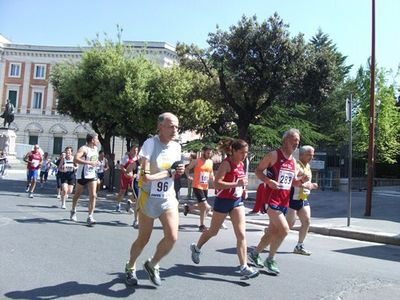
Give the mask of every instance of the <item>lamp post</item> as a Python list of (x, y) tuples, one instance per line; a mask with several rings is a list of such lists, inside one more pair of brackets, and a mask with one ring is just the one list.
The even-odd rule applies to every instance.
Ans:
[(369, 133), (369, 140), (368, 163), (368, 171), (367, 186), (366, 203), (364, 216), (371, 216), (372, 196), (374, 168), (374, 156), (375, 128), (375, 0), (372, 0), (372, 18), (371, 23), (372, 27), (371, 40), (371, 59), (370, 86), (370, 94)]

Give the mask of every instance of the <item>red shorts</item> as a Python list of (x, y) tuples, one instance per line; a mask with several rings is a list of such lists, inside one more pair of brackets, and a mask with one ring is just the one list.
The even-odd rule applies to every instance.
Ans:
[(127, 190), (129, 186), (130, 188), (134, 179), (133, 177), (126, 177), (125, 175), (121, 174), (120, 181), (120, 190)]

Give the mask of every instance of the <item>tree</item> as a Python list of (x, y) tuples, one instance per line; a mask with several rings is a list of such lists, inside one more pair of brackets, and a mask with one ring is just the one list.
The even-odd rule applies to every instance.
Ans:
[(83, 52), (81, 61), (77, 63), (66, 62), (56, 65), (52, 71), (51, 80), (59, 100), (57, 109), (62, 114), (70, 116), (74, 121), (89, 123), (95, 132), (99, 135), (99, 139), (106, 153), (111, 153), (110, 138), (124, 131), (123, 123), (126, 119), (121, 119), (121, 114), (128, 114), (133, 112), (137, 106), (140, 106), (141, 101), (145, 101), (146, 93), (145, 89), (148, 77), (152, 75), (152, 64), (141, 57), (133, 59), (126, 58), (126, 49), (120, 40), (116, 43), (106, 39), (103, 44), (98, 38), (88, 44), (92, 47), (87, 51)]
[[(400, 145), (400, 108), (396, 106), (395, 88), (393, 84), (388, 84), (385, 75), (385, 71), (376, 67), (376, 93), (375, 98), (377, 105), (375, 109), (376, 113), (376, 130), (375, 135), (376, 155), (377, 161), (388, 163), (395, 163)], [(367, 153), (369, 144), (369, 122), (370, 100), (370, 69), (368, 65), (368, 69), (360, 67), (354, 82), (356, 88), (355, 97), (354, 136), (354, 150), (360, 153)]]
[(72, 117), (74, 121), (89, 123), (99, 136), (100, 141), (106, 153), (111, 153), (110, 140), (111, 136), (122, 136), (142, 144), (148, 135), (156, 133), (156, 118), (161, 112), (169, 111), (177, 114), (182, 123), (182, 130), (205, 130), (216, 116), (210, 104), (201, 98), (208, 80), (204, 75), (177, 66), (172, 68), (163, 68), (156, 66), (142, 56), (132, 57), (128, 47), (119, 41), (114, 43), (108, 39), (101, 43), (98, 38), (90, 43), (91, 48), (83, 53), (81, 61), (75, 64), (68, 62), (56, 65), (52, 71), (51, 80), (58, 97), (58, 111), (62, 114)]
[(201, 50), (194, 46), (179, 45), (178, 50), (182, 65), (188, 68), (199, 70), (214, 80), (217, 84), (219, 94), (212, 99), (220, 107), (229, 108), (232, 113), (230, 118), (237, 126), (239, 138), (249, 140), (248, 129), (250, 124), (256, 120), (275, 101), (284, 101), (284, 93), (291, 83), (291, 78), (303, 77), (301, 68), (296, 68), (303, 57), (304, 49), (304, 42), (301, 34), (294, 38), (289, 38), (288, 26), (283, 23), (279, 16), (276, 14), (259, 25), (255, 16), (251, 18), (243, 16), (236, 26), (231, 26), (228, 33), (217, 28), (217, 33), (210, 33), (208, 41), (210, 47), (207, 51)]

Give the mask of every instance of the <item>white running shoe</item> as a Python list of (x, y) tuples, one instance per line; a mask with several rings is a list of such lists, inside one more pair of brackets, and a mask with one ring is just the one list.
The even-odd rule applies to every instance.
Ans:
[(75, 211), (71, 211), (70, 214), (70, 220), (74, 222), (77, 222), (77, 216)]

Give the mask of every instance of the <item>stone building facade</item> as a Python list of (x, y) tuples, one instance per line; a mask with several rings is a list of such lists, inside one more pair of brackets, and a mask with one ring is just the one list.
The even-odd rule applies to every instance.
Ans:
[[(1, 111), (3, 111), (8, 98), (15, 106), (15, 121), (9, 126), (17, 132), (16, 144), (32, 145), (38, 143), (44, 151), (48, 152), (52, 156), (58, 155), (66, 146), (71, 145), (75, 150), (81, 145), (85, 143), (86, 134), (91, 131), (90, 125), (75, 123), (71, 118), (57, 114), (57, 99), (49, 80), (49, 76), (52, 68), (55, 64), (66, 60), (78, 62), (84, 50), (89, 48), (72, 47), (44, 46), (14, 44), (0, 34), (0, 101)], [(137, 42), (129, 41), (124, 43), (138, 53), (145, 53), (148, 59), (164, 67), (172, 66), (177, 60), (175, 48), (168, 43), (160, 42)], [(116, 137), (114, 152), (117, 160), (124, 155), (124, 140)]]

